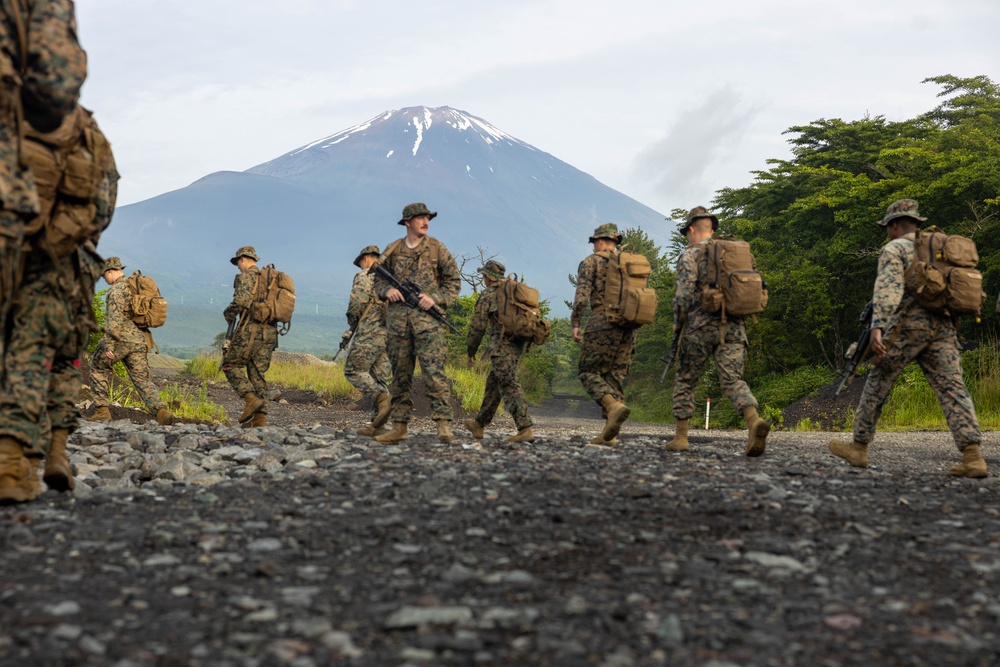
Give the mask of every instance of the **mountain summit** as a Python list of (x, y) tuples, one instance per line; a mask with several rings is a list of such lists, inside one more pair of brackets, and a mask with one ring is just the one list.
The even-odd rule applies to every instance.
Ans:
[[(244, 172), (216, 172), (184, 188), (120, 209), (100, 246), (105, 254), (115, 254), (157, 278), (171, 303), (171, 319), (179, 309), (203, 309), (201, 318), (191, 312), (178, 318), (211, 321), (229, 301), (233, 273), (227, 261), (237, 246), (253, 244), (265, 263), (273, 262), (296, 278), (299, 306), (286, 344), (292, 349), (333, 349), (339, 340), (339, 329), (355, 268), (351, 263), (359, 249), (371, 243), (384, 247), (404, 233), (396, 224), (404, 205), (421, 200), (440, 215), (431, 223), (430, 234), (442, 240), (458, 258), (468, 257), (467, 272), (478, 266), (480, 251), (497, 258), (540, 289), (558, 315), (566, 313), (562, 302), (573, 294), (566, 277), (589, 251), (588, 236), (598, 224), (614, 220), (621, 228), (642, 227), (655, 237), (666, 237), (663, 216), (550, 155), (506, 133), (479, 117), (451, 108), (411, 107), (382, 113), (368, 121), (303, 146)], [(169, 321), (158, 338), (172, 345), (205, 345), (217, 333), (205, 324), (172, 329)], [(314, 332), (310, 318), (333, 317)]]

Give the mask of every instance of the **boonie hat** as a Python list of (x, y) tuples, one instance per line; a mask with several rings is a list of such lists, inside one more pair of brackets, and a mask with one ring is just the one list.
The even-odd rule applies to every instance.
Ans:
[(921, 217), (918, 212), (918, 201), (907, 198), (896, 201), (889, 206), (884, 217), (878, 224), (883, 227), (887, 226), (889, 222), (895, 219), (903, 217), (908, 217), (920, 222), (926, 221), (927, 217)]
[(605, 238), (613, 240), (618, 244), (622, 243), (623, 235), (618, 232), (617, 224), (613, 223), (606, 223), (597, 227), (588, 242), (592, 243), (601, 238)]
[(103, 264), (102, 273), (112, 269), (116, 269), (123, 270), (125, 267), (121, 262), (120, 258), (116, 256), (109, 256)]
[(712, 213), (703, 206), (696, 206), (688, 212), (686, 219), (678, 228), (679, 233), (684, 234), (694, 221), (701, 218), (707, 218), (712, 220), (712, 227), (713, 231), (717, 230), (719, 222), (717, 216)]
[(369, 245), (362, 249), (354, 261), (354, 265), (360, 268), (360, 263), (363, 257), (367, 255), (373, 255), (378, 256), (381, 254), (379, 249), (377, 245)]
[(230, 259), (231, 264), (236, 265), (239, 258), (245, 256), (250, 258), (255, 261), (259, 261), (259, 257), (256, 253), (254, 247), (247, 245), (239, 248), (231, 260)]
[(420, 203), (418, 202), (405, 206), (402, 213), (402, 216), (398, 224), (403, 225), (412, 218), (421, 215), (428, 215), (430, 220), (437, 216), (437, 212), (433, 212), (428, 209), (424, 203)]
[(501, 263), (495, 260), (488, 260), (483, 266), (477, 269), (478, 272), (495, 280), (501, 280), (505, 278), (506, 274), (505, 266)]

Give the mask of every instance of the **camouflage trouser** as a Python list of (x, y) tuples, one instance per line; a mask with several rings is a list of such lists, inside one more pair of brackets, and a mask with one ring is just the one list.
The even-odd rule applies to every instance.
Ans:
[(81, 337), (76, 324), (79, 316), (66, 293), (75, 286), (67, 285), (48, 256), (36, 249), (24, 257), (24, 274), (17, 292), (9, 306), (7, 320), (4, 324), (3, 373), (0, 377), (0, 435), (10, 436), (21, 442), (28, 456), (43, 456), (49, 448), (52, 429), (75, 430), (80, 413), (75, 404), (79, 395), (82, 379), (79, 367)]
[(222, 369), (228, 381), (238, 395), (242, 397), (248, 393), (252, 393), (265, 401), (264, 406), (258, 411), (266, 414), (268, 396), (265, 375), (270, 365), (272, 355), (278, 344), (276, 326), (251, 322), (239, 328), (233, 338), (229, 349), (224, 356)]
[(491, 423), (502, 399), (507, 410), (511, 415), (518, 430), (530, 427), (533, 423), (528, 413), (528, 405), (518, 378), (518, 363), (524, 347), (523, 343), (514, 348), (510, 345), (500, 353), (491, 355), (491, 370), (487, 377), (483, 401), (476, 420), (480, 425), (485, 426)]
[[(386, 333), (384, 328), (379, 327), (373, 330), (357, 333), (351, 343), (351, 348), (344, 366), (344, 375), (351, 385), (366, 397), (373, 397), (388, 390), (388, 384), (391, 371), (386, 345)], [(373, 414), (377, 414), (377, 405), (373, 410)]]
[(678, 364), (673, 393), (673, 414), (676, 419), (690, 419), (694, 413), (694, 391), (705, 364), (711, 355), (714, 359), (721, 388), (738, 413), (749, 407), (757, 408), (759, 404), (742, 378), (743, 367), (748, 346), (745, 324), (738, 322), (729, 322), (724, 324), (719, 320), (713, 320), (692, 331), (684, 330), (678, 354)]
[(623, 384), (628, 374), (638, 330), (634, 328), (611, 327), (593, 330), (588, 327), (583, 334), (578, 369), (578, 376), (586, 392), (599, 404), (605, 395), (612, 395), (617, 401), (624, 402)]
[[(147, 355), (148, 351), (145, 345), (133, 347), (125, 346), (115, 346), (109, 343), (107, 338), (102, 338), (97, 347), (91, 360), (92, 392), (95, 404), (100, 407), (109, 406), (110, 379), (114, 374), (113, 366), (118, 360), (123, 363), (134, 386), (141, 399), (149, 410), (155, 411), (167, 408), (152, 380)], [(110, 359), (105, 355), (110, 346), (115, 354), (115, 359)]]
[(453, 414), (450, 402), (451, 393), (450, 382), (444, 370), (447, 353), (447, 345), (443, 326), (427, 317), (411, 316), (394, 323), (388, 332), (387, 351), (392, 364), (393, 377), (390, 389), (391, 399), (391, 421), (396, 422), (408, 422), (412, 408), (411, 389), (416, 360), (419, 360), (425, 382), (426, 391), (432, 407), (432, 419), (452, 421)]
[(981, 443), (981, 433), (972, 400), (963, 380), (960, 352), (954, 327), (946, 318), (930, 318), (917, 316), (902, 322), (902, 329), (896, 337), (883, 336), (888, 348), (885, 357), (869, 372), (856, 413), (853, 429), (854, 441), (868, 444), (873, 440), (877, 422), (895, 381), (908, 363), (916, 360), (939, 401), (956, 444), (960, 451), (967, 445)]

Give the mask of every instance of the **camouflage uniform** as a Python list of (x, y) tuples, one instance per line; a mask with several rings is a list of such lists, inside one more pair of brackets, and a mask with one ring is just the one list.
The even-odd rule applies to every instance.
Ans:
[[(147, 357), (151, 337), (134, 323), (130, 317), (133, 291), (128, 287), (128, 278), (123, 274), (113, 283), (106, 296), (106, 311), (105, 334), (98, 344), (91, 360), (92, 390), (96, 407), (107, 407), (109, 403), (110, 377), (114, 374), (113, 367), (118, 360), (123, 363), (134, 386), (147, 408), (155, 412), (166, 407), (152, 380)], [(117, 257), (110, 257), (105, 264), (105, 270), (124, 268)], [(110, 359), (105, 355), (110, 350), (114, 355), (114, 359)]]
[[(228, 349), (224, 355), (222, 369), (231, 386), (242, 397), (252, 393), (264, 403), (256, 412), (266, 414), (268, 397), (265, 376), (278, 343), (277, 325), (273, 323), (263, 323), (255, 320), (250, 313), (250, 307), (255, 299), (260, 271), (256, 265), (252, 265), (247, 270), (236, 275), (234, 282), (234, 299), (223, 311), (227, 324), (239, 319)], [(235, 265), (240, 256), (247, 256), (258, 262), (259, 258), (250, 245), (239, 249), (230, 262)]]
[[(964, 383), (955, 323), (950, 316), (931, 313), (914, 301), (905, 289), (904, 274), (914, 256), (914, 234), (910, 233), (890, 241), (880, 251), (877, 276), (874, 288), (872, 329), (882, 329), (887, 354), (869, 372), (856, 413), (853, 428), (854, 441), (866, 445), (873, 440), (878, 420), (895, 380), (910, 361), (916, 361), (937, 396), (958, 449), (962, 451), (969, 445), (981, 444), (981, 434), (971, 397)], [(885, 226), (894, 217), (907, 216), (922, 222), (925, 218), (917, 217), (917, 202), (905, 199), (892, 205), (880, 225)]]
[[(0, 67), (3, 71), (3, 89), (0, 95), (0, 250), (0, 320), (4, 330), (0, 342), (0, 434), (18, 441), (29, 456), (39, 456), (48, 450), (50, 429), (75, 430), (79, 413), (75, 406), (80, 387), (79, 356), (89, 331), (77, 322), (90, 323), (89, 305), (100, 263), (92, 244), (65, 257), (55, 257), (39, 249), (36, 236), (25, 238), (26, 224), (41, 212), (32, 172), (23, 165), (19, 151), (17, 116), (21, 107), (24, 121), (43, 133), (55, 130), (75, 108), (86, 73), (86, 56), (77, 41), (73, 3), (68, 0), (14, 0), (28, 37), (26, 63), (21, 63), (17, 26), (6, 2), (0, 23)], [(103, 186), (107, 201), (97, 212), (109, 216), (113, 203), (111, 169)], [(23, 86), (13, 84), (23, 67)], [(23, 271), (19, 284), (16, 276)]]
[(710, 356), (714, 358), (722, 390), (739, 413), (748, 407), (758, 408), (758, 403), (741, 376), (748, 347), (745, 317), (727, 316), (727, 322), (722, 322), (721, 313), (709, 313), (700, 306), (700, 295), (707, 285), (709, 267), (706, 252), (707, 240), (687, 247), (679, 256), (676, 267), (676, 290), (673, 306), (674, 322), (684, 327), (678, 351), (677, 366), (673, 394), (673, 414), (676, 419), (690, 419), (695, 412), (694, 393), (700, 375)]
[[(453, 415), (450, 400), (451, 395), (450, 382), (444, 370), (447, 353), (445, 326), (422, 309), (408, 307), (404, 302), (389, 302), (386, 310), (387, 349), (392, 366), (393, 376), (391, 387), (391, 420), (395, 423), (405, 423), (409, 421), (412, 406), (411, 389), (415, 363), (419, 359), (435, 421), (452, 421)], [(381, 256), (379, 262), (401, 282), (408, 278), (421, 287), (422, 292), (432, 299), (446, 313), (457, 297), (460, 290), (461, 276), (455, 260), (444, 244), (432, 237), (426, 235), (415, 248), (408, 248), (405, 237), (391, 244)], [(383, 301), (392, 284), (376, 276), (375, 292)], [(404, 212), (418, 205), (408, 205)], [(431, 218), (437, 215), (428, 213)]]
[[(351, 348), (344, 366), (344, 373), (347, 380), (366, 397), (374, 397), (387, 391), (391, 369), (386, 348), (385, 304), (379, 301), (374, 293), (374, 277), (366, 270), (362, 270), (354, 277), (347, 314), (348, 325), (356, 327), (351, 340)], [(359, 267), (361, 258), (368, 254), (379, 255), (378, 246), (369, 246), (362, 250), (355, 262)], [(373, 404), (373, 415), (378, 413), (377, 405)]]
[[(518, 363), (526, 348), (526, 340), (501, 335), (497, 317), (497, 285), (485, 289), (480, 295), (471, 320), (467, 337), (467, 353), (470, 358), (475, 357), (485, 334), (489, 329), (489, 341), (487, 349), (492, 368), (487, 376), (483, 401), (475, 421), (482, 427), (491, 424), (502, 399), (519, 431), (534, 425), (528, 413), (528, 405), (518, 378)], [(503, 280), (505, 276), (505, 266), (491, 259), (479, 271), (496, 280)]]
[[(588, 304), (591, 312), (583, 334), (579, 362), (579, 378), (588, 394), (600, 405), (604, 396), (611, 395), (617, 402), (624, 403), (623, 384), (627, 376), (636, 342), (638, 329), (634, 327), (624, 327), (612, 324), (605, 319), (604, 298), (608, 259), (595, 253), (584, 259), (578, 267), (576, 289), (571, 316), (571, 327), (580, 327)], [(600, 226), (591, 241), (607, 228), (614, 236), (602, 236), (622, 241), (614, 224)]]

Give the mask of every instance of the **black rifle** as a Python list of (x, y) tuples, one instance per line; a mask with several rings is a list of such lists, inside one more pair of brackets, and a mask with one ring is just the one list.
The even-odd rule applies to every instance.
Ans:
[(231, 341), (237, 324), (237, 320), (235, 317), (228, 325), (226, 333), (225, 338), (222, 344), (222, 348), (223, 352), (226, 352), (230, 346)]
[[(408, 278), (403, 283), (384, 267), (377, 264), (368, 271), (386, 280), (402, 294), (406, 306), (417, 309), (422, 310), (419, 305), (420, 295), (422, 291), (421, 287)], [(460, 333), (459, 329), (449, 322), (446, 314), (435, 304), (431, 309), (425, 311), (436, 320), (445, 325), (456, 334)]]
[(841, 380), (834, 395), (838, 396), (857, 371), (858, 367), (865, 357), (869, 349), (871, 337), (873, 312), (873, 301), (869, 301), (863, 310), (859, 319), (865, 327), (858, 340), (850, 345), (845, 355), (845, 364), (841, 371)]
[(678, 353), (679, 344), (683, 331), (683, 326), (676, 332), (666, 357), (660, 360), (665, 361), (665, 366), (659, 377), (659, 383), (662, 384), (669, 370), (675, 361)]
[(360, 317), (355, 323), (355, 324), (342, 334), (342, 339), (340, 343), (338, 351), (330, 363), (335, 362), (342, 352), (348, 347), (361, 320)]

